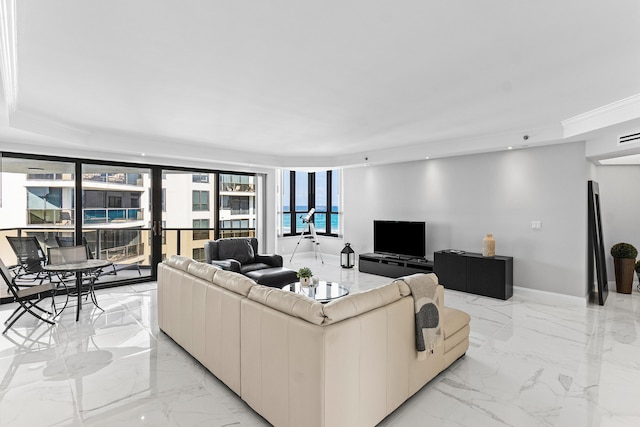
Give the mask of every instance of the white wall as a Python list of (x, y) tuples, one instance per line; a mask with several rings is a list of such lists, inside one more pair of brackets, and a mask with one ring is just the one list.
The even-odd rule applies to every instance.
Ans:
[[(486, 233), (493, 233), (496, 240), (496, 254), (514, 256), (514, 285), (522, 287), (582, 297), (586, 295), (587, 195), (587, 177), (589, 170), (585, 157), (584, 142), (398, 164), (345, 169), (344, 176), (345, 241), (350, 241), (357, 253), (373, 251), (372, 224), (373, 219), (422, 220), (427, 221), (427, 257), (432, 260), (434, 250), (451, 248), (480, 252), (482, 240)], [(542, 229), (536, 232), (531, 229), (531, 220), (542, 221)]]
[(607, 274), (609, 282), (615, 280), (614, 274), (613, 259), (610, 255), (610, 249), (613, 244), (620, 242), (632, 243), (640, 251), (640, 166), (598, 166), (597, 171), (597, 176), (596, 180), (599, 184), (602, 222), (605, 257), (607, 261)]
[[(260, 253), (279, 253), (277, 242), (277, 223), (278, 219), (277, 210), (277, 201), (275, 196), (278, 190), (277, 174), (275, 169), (269, 169), (266, 173), (262, 174), (261, 180), (264, 187), (264, 192), (257, 195), (258, 210), (262, 210), (264, 204), (264, 221), (260, 223), (266, 225), (264, 230), (258, 228), (259, 250)], [(265, 199), (262, 199), (264, 193)], [(264, 240), (261, 239), (264, 235)]]

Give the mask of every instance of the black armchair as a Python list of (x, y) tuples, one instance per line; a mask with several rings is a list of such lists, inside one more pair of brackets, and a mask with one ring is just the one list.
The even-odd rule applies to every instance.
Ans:
[(256, 238), (225, 238), (213, 241), (207, 241), (204, 246), (205, 252), (205, 256), (207, 263), (218, 265), (225, 270), (229, 270), (244, 274), (258, 270), (283, 266), (283, 260), (280, 255), (270, 254), (258, 254), (258, 242)]

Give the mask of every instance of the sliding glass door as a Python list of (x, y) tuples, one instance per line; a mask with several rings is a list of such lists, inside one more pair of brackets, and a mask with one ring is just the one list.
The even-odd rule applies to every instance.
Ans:
[(179, 170), (163, 169), (162, 174), (162, 259), (177, 254), (204, 261), (204, 244), (207, 240), (227, 237), (256, 236), (256, 177), (252, 175), (196, 170)]
[(47, 247), (72, 244), (86, 244), (91, 257), (110, 260), (114, 267), (100, 277), (98, 285), (106, 286), (155, 279), (157, 263), (173, 255), (180, 255), (204, 261), (204, 244), (207, 240), (223, 237), (257, 236), (261, 212), (257, 207), (263, 200), (261, 181), (257, 175), (235, 172), (184, 169), (88, 160), (2, 153), (0, 224), (0, 258), (8, 265), (16, 265), (17, 261), (5, 236), (36, 236), (46, 254)]
[(152, 264), (152, 205), (151, 192), (152, 184), (150, 168), (128, 167), (118, 165), (82, 164), (82, 242), (88, 245), (93, 256), (100, 259), (107, 259), (113, 263), (113, 268), (105, 270), (110, 273), (100, 280), (109, 281), (131, 278), (149, 277), (153, 273), (151, 268)]
[[(45, 256), (48, 247), (57, 246), (56, 237), (74, 232), (76, 212), (75, 197), (76, 191), (74, 162), (30, 159), (2, 156), (1, 180), (2, 185), (0, 215), (0, 259), (9, 267), (19, 266), (20, 261), (8, 241), (7, 237), (35, 237)], [(0, 297), (8, 296), (6, 288), (3, 283), (0, 292)]]

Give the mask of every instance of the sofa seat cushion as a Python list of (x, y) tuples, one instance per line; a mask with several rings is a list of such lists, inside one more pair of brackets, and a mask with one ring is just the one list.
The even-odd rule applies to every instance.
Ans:
[(326, 318), (324, 324), (328, 324), (335, 323), (348, 318), (354, 317), (367, 312), (394, 302), (401, 298), (400, 290), (396, 281), (386, 285), (359, 293), (350, 294), (344, 297), (331, 301), (324, 306), (324, 314)]
[(250, 290), (248, 297), (249, 299), (286, 314), (297, 317), (317, 325), (321, 325), (325, 319), (323, 312), (323, 304), (320, 303), (306, 296), (301, 294), (280, 289), (261, 285), (255, 285)]
[(218, 254), (220, 259), (234, 259), (238, 261), (242, 264), (252, 263), (254, 259), (254, 251), (248, 239), (223, 239), (218, 242)]
[(288, 284), (294, 283), (298, 280), (296, 271), (282, 267), (274, 267), (272, 268), (266, 268), (247, 272), (246, 275), (261, 285), (280, 288)]
[(265, 269), (269, 269), (272, 267), (268, 265), (267, 264), (258, 262), (259, 263), (254, 263), (244, 264), (240, 267), (240, 271), (242, 274), (246, 274), (257, 270)]

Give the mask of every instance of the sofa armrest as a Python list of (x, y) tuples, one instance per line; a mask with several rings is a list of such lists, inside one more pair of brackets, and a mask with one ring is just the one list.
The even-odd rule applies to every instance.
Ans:
[(241, 264), (237, 260), (231, 259), (228, 259), (224, 260), (214, 260), (210, 261), (210, 264), (215, 265), (220, 267), (224, 270), (232, 271), (235, 272), (240, 273), (241, 268)]
[(282, 256), (274, 254), (261, 254), (263, 255), (256, 254), (254, 257), (254, 262), (258, 262), (263, 263), (269, 265), (273, 267), (283, 267), (283, 260)]

